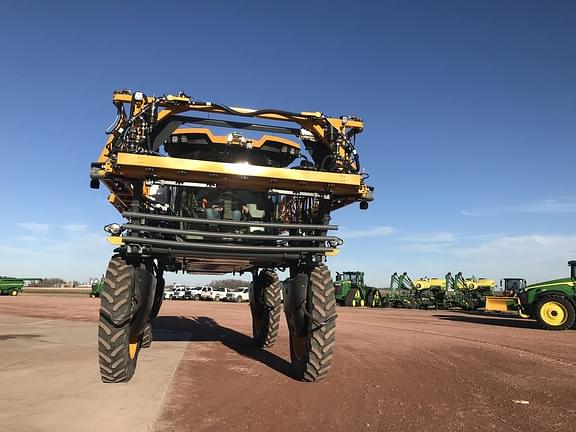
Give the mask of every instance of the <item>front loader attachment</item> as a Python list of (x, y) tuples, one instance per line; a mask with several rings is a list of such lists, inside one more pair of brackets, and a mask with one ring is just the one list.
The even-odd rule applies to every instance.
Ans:
[(508, 312), (519, 312), (519, 305), (518, 301), (516, 297), (487, 296), (486, 295), (486, 300), (485, 311)]

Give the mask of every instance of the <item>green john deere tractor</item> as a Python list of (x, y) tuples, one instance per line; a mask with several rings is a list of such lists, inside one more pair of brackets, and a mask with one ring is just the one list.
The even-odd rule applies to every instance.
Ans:
[(98, 280), (93, 280), (91, 284), (91, 289), (90, 296), (91, 298), (100, 297), (101, 294), (103, 289), (104, 283), (104, 276), (103, 276)]
[(565, 330), (574, 326), (576, 318), (576, 261), (569, 261), (570, 271), (570, 277), (547, 281), (524, 286), (520, 285), (512, 296), (487, 296), (485, 310), (494, 311), (517, 312), (523, 317), (529, 317), (535, 319), (542, 328), (549, 330)]
[(366, 286), (364, 282), (364, 272), (347, 271), (342, 273), (338, 272), (334, 283), (336, 294), (336, 299), (339, 304), (354, 307), (361, 306), (380, 307), (381, 297), (378, 289)]

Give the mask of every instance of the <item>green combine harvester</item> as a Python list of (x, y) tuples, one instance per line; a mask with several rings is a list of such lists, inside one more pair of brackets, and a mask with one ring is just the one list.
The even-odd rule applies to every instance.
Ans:
[[(565, 330), (574, 326), (576, 318), (576, 261), (568, 261), (570, 269), (570, 277), (526, 285), (524, 279), (508, 279), (510, 291), (505, 289), (505, 296), (487, 296), (485, 311), (514, 312), (523, 317), (528, 317), (536, 320), (540, 327), (549, 330)], [(514, 291), (514, 281), (518, 282)]]
[(341, 273), (337, 271), (336, 279), (334, 283), (336, 294), (336, 301), (341, 305), (354, 307), (361, 306), (380, 307), (381, 303), (381, 295), (378, 289), (366, 286), (364, 280), (364, 272), (347, 271)]
[(4, 295), (17, 296), (21, 292), (24, 285), (26, 281), (40, 281), (43, 279), (31, 278), (22, 278), (4, 277), (0, 277), (0, 295)]

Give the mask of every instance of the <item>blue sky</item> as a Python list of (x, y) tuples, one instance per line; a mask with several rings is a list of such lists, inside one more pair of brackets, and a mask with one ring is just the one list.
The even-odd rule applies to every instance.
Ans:
[(576, 129), (576, 4), (572, 1), (432, 1), (418, 0), (370, 2), (169, 2), (36, 2), (4, 0), (0, 16), (0, 121), (3, 133), (0, 178), (4, 187), (0, 218), (0, 274), (51, 276), (82, 279), (101, 274), (111, 253), (101, 226), (120, 218), (105, 199), (105, 192), (88, 189), (89, 163), (96, 158), (105, 139), (104, 130), (115, 118), (110, 96), (114, 89), (127, 88), (158, 94), (184, 91), (192, 96), (238, 106), (322, 111), (331, 115), (355, 114), (365, 119), (365, 131), (357, 140), (360, 157), (376, 190), (376, 200), (365, 213), (353, 206), (333, 214), (346, 242), (340, 255), (329, 262), (334, 270), (359, 269), (365, 271), (369, 282), (383, 287), (393, 271), (408, 271), (415, 276), (442, 275), (448, 271), (494, 277), (521, 275), (533, 281), (567, 273), (566, 260), (576, 257), (574, 169)]

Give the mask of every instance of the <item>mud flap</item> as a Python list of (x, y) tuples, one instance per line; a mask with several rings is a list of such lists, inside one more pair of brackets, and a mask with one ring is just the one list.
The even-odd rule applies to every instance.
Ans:
[(282, 286), (284, 301), (284, 309), (290, 333), (295, 334), (302, 337), (307, 335), (307, 325), (308, 323), (305, 312), (308, 291), (309, 277), (307, 274), (301, 274), (292, 279), (288, 279), (283, 282)]
[(131, 334), (135, 336), (141, 334), (145, 325), (148, 321), (153, 304), (156, 285), (156, 279), (152, 272), (145, 268), (136, 268), (134, 271), (134, 295), (135, 303), (131, 321)]

